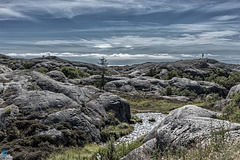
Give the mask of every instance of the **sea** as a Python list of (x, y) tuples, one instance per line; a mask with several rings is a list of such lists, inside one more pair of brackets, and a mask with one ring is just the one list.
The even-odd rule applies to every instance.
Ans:
[(101, 53), (81, 53), (61, 52), (63, 53), (53, 52), (31, 53), (0, 53), (5, 55), (17, 58), (24, 58), (29, 59), (42, 57), (53, 56), (72, 61), (85, 62), (87, 63), (98, 64), (99, 60), (99, 59), (103, 57), (107, 59), (108, 65), (115, 66), (129, 65), (146, 63), (147, 62), (168, 62), (180, 60), (186, 60), (204, 58), (214, 59), (219, 61), (222, 62), (232, 64), (240, 64), (240, 53), (233, 53), (229, 54), (225, 53), (174, 53), (139, 53), (139, 51), (134, 51), (134, 49), (132, 49), (130, 53), (126, 52), (122, 53), (111, 53), (102, 51)]

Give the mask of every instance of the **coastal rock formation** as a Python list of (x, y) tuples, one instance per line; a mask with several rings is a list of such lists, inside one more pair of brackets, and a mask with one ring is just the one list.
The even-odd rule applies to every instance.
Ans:
[(109, 123), (110, 119), (109, 115), (110, 111), (119, 122), (129, 122), (131, 117), (130, 112), (130, 107), (127, 101), (111, 93), (106, 92), (91, 86), (79, 87), (73, 84), (66, 82), (66, 78), (58, 71), (54, 71), (50, 72), (46, 75), (35, 71), (27, 70), (20, 70), (12, 71), (10, 69), (0, 75), (6, 79), (0, 83), (0, 103), (1, 107), (0, 109), (1, 135), (0, 142), (1, 146), (7, 148), (9, 153), (16, 159), (22, 159), (25, 150), (20, 150), (16, 151), (16, 147), (19, 145), (23, 147), (32, 147), (32, 151), (31, 155), (36, 158), (37, 156), (39, 145), (45, 143), (57, 146), (61, 145), (68, 146), (82, 145), (87, 142), (85, 141), (101, 143), (101, 130), (105, 128)]

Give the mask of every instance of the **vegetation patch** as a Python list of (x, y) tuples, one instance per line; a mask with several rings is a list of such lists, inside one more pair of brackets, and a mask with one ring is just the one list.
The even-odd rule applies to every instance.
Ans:
[(201, 76), (203, 77), (198, 76), (194, 76), (189, 73), (185, 73), (181, 70), (173, 70), (168, 72), (162, 77), (161, 78), (165, 80), (169, 80), (173, 78), (174, 77), (183, 78), (187, 78), (192, 80), (201, 81), (207, 81), (214, 82), (228, 89), (228, 91), (232, 87), (240, 83), (240, 73), (236, 71), (232, 71), (230, 72), (220, 68), (215, 68), (217, 69), (211, 69), (210, 72), (212, 73), (208, 75), (210, 76)]
[(129, 103), (131, 107), (131, 114), (138, 113), (154, 112), (168, 114), (171, 110), (175, 109), (187, 104), (188, 103), (182, 102), (178, 102), (169, 100), (165, 100), (161, 98), (152, 96), (136, 95), (132, 96), (127, 94), (119, 94), (119, 96), (127, 100)]
[(232, 96), (232, 101), (227, 105), (223, 108), (223, 114), (224, 112), (223, 116), (220, 117), (225, 120), (231, 120), (229, 121), (240, 123), (240, 92), (239, 92), (233, 95)]
[(48, 72), (49, 70), (50, 69), (43, 67), (39, 67), (41, 68), (37, 68), (36, 71), (37, 71), (44, 74)]
[(133, 124), (138, 123), (142, 123), (143, 122), (141, 118), (140, 118), (135, 115), (134, 114), (130, 120), (130, 123)]
[(132, 132), (134, 129), (134, 127), (127, 123), (121, 123), (116, 126), (111, 125), (107, 127), (108, 128), (102, 130), (101, 133), (102, 141), (105, 142), (109, 140), (110, 140), (111, 137), (115, 137), (113, 138), (117, 139)]
[(139, 138), (135, 141), (130, 143), (124, 143), (116, 145), (114, 144), (115, 142), (114, 138), (111, 138), (111, 139), (106, 145), (102, 146), (98, 145), (94, 143), (88, 144), (81, 148), (77, 147), (61, 147), (59, 148), (61, 151), (57, 153), (54, 153), (47, 158), (45, 159), (48, 160), (94, 160), (98, 159), (107, 160), (117, 160), (123, 157), (129, 153), (136, 148), (137, 148), (142, 145), (142, 144), (143, 137), (145, 136)]
[(179, 88), (173, 87), (169, 85), (162, 91), (161, 95), (162, 94), (164, 96), (176, 95), (181, 96), (188, 96), (197, 97), (197, 94), (192, 91), (188, 90), (189, 89), (180, 90)]
[(31, 61), (27, 61), (22, 64), (22, 65), (24, 69), (28, 69), (32, 68), (35, 64), (35, 63)]
[(156, 119), (155, 118), (151, 118), (147, 120), (150, 122), (156, 122)]
[(64, 66), (65, 67), (63, 67), (59, 70), (64, 73), (66, 77), (68, 77), (70, 79), (79, 79), (89, 77), (89, 74), (77, 68)]

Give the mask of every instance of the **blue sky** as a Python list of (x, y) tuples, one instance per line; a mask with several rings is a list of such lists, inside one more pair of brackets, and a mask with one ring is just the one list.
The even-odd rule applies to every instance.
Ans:
[(91, 61), (92, 57), (97, 57), (106, 56), (114, 61), (118, 60), (123, 61), (139, 59), (140, 62), (158, 60), (170, 60), (186, 58), (197, 58), (201, 53), (205, 53), (210, 57), (222, 57), (237, 58), (240, 50), (240, 0), (206, 0), (201, 1), (193, 0), (131, 0), (124, 1), (120, 0), (43, 0), (39, 1), (35, 0), (0, 0), (0, 52), (12, 56), (17, 56), (34, 57), (49, 53), (55, 55), (65, 58), (71, 58), (75, 60), (80, 60)]

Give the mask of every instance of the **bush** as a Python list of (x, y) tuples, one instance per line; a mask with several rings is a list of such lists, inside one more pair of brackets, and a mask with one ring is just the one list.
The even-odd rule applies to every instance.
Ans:
[(29, 69), (33, 67), (35, 64), (34, 62), (28, 61), (26, 63), (25, 61), (22, 65), (25, 69)]
[(126, 123), (121, 123), (116, 126), (111, 125), (107, 127), (108, 128), (102, 130), (101, 133), (102, 140), (105, 142), (109, 140), (110, 140), (111, 137), (115, 137), (113, 138), (117, 139), (132, 132), (134, 129), (134, 127)]
[(89, 77), (89, 74), (77, 68), (69, 67), (65, 66), (60, 69), (60, 71), (64, 73), (66, 77), (68, 77), (70, 79), (79, 79)]
[(224, 114), (223, 119), (229, 120), (231, 121), (240, 123), (240, 92), (236, 93), (235, 95), (231, 95), (233, 96), (232, 101), (231, 103), (227, 105), (223, 108), (223, 112)]
[(154, 77), (162, 71), (156, 68), (151, 68), (146, 74), (146, 76)]
[[(240, 82), (240, 73), (239, 73), (236, 71), (231, 71), (231, 72), (223, 70), (224, 69), (218, 68), (212, 70), (210, 75), (208, 77), (204, 77), (194, 76), (189, 73), (185, 73), (181, 70), (174, 70), (167, 72), (167, 74), (162, 77), (162, 79), (167, 80), (171, 79), (174, 77), (183, 78), (187, 78), (192, 80), (201, 81), (207, 81), (214, 82), (228, 89), (229, 89), (235, 85), (239, 84)], [(150, 70), (149, 73), (150, 75)]]
[(12, 107), (8, 107), (4, 109), (3, 114), (8, 115), (10, 115), (12, 111)]
[(155, 118), (151, 118), (147, 120), (150, 122), (156, 122)]
[(118, 145), (114, 145), (114, 138), (110, 138), (112, 139), (109, 141), (105, 147), (101, 147), (92, 157), (92, 159), (98, 159), (98, 157), (101, 157), (101, 159), (106, 160), (117, 160), (123, 157), (129, 153), (136, 148), (137, 148), (142, 145), (142, 141), (144, 137), (140, 137), (136, 141), (126, 144), (128, 143), (123, 143)]
[(133, 118), (130, 119), (130, 123), (133, 124), (138, 123), (142, 123), (142, 119), (138, 117), (135, 115), (131, 117)]
[(44, 67), (41, 67), (37, 69), (37, 71), (44, 74), (48, 72), (50, 70)]

